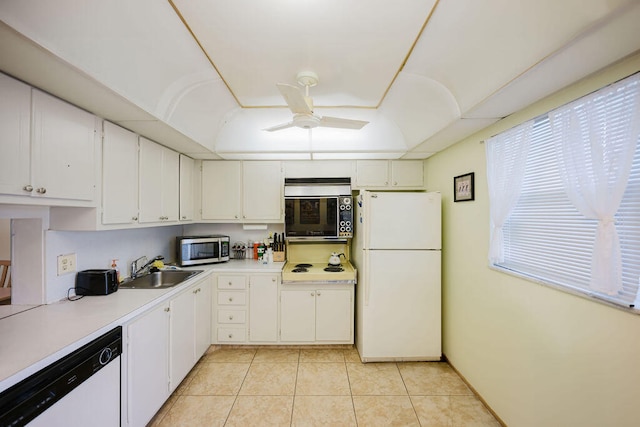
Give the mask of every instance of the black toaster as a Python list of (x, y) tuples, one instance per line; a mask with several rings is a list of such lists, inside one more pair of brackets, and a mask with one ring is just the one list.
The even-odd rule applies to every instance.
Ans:
[(78, 272), (76, 276), (75, 291), (76, 295), (106, 295), (118, 291), (118, 283), (116, 270), (112, 269), (93, 269)]

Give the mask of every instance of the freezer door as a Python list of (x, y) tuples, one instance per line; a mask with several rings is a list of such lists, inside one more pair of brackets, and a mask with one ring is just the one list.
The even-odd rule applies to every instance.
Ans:
[(366, 203), (366, 211), (363, 221), (368, 221), (364, 229), (367, 233), (366, 244), (368, 249), (441, 249), (441, 198), (440, 193), (408, 192), (371, 192), (362, 203)]
[(366, 283), (359, 283), (358, 292), (364, 292), (358, 300), (357, 332), (359, 335), (356, 340), (359, 352), (363, 361), (421, 360), (439, 360), (441, 356), (441, 288), (440, 283), (441, 271), (440, 267), (441, 257), (440, 251), (392, 251), (370, 250), (366, 256), (367, 262)]

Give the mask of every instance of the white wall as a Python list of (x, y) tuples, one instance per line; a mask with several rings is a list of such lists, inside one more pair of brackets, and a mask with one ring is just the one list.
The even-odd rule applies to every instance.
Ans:
[(68, 289), (74, 287), (75, 279), (75, 273), (71, 273), (57, 276), (57, 256), (72, 253), (77, 253), (77, 270), (110, 268), (112, 259), (118, 259), (122, 277), (128, 276), (129, 267), (132, 261), (144, 255), (150, 258), (159, 255), (164, 256), (167, 262), (175, 261), (175, 237), (182, 234), (182, 226), (168, 226), (127, 230), (83, 232), (47, 231), (45, 235), (46, 246), (45, 257), (46, 303), (51, 303), (66, 298)]
[[(443, 351), (452, 364), (472, 385), (506, 424), (512, 426), (638, 426), (637, 408), (640, 397), (640, 316), (530, 282), (490, 269), (487, 260), (489, 236), (489, 208), (486, 179), (485, 146), (480, 142), (493, 135), (621, 78), (640, 70), (640, 54), (524, 110), (426, 160), (428, 190), (442, 191), (443, 197)], [(453, 203), (452, 184), (453, 176), (475, 171), (476, 201)]]

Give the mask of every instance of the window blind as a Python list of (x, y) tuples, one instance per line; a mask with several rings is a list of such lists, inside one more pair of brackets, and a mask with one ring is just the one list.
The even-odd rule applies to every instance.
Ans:
[[(640, 144), (637, 140), (632, 169), (621, 205), (615, 216), (615, 222), (620, 241), (622, 264), (622, 290), (613, 296), (595, 292), (590, 288), (592, 255), (598, 221), (588, 219), (578, 212), (564, 191), (549, 120), (547, 114), (534, 122), (521, 193), (518, 201), (504, 225), (504, 261), (494, 265), (549, 283), (599, 297), (620, 305), (631, 306), (635, 304), (640, 278)], [(605, 109), (611, 118), (611, 112), (625, 108), (625, 94), (622, 90)], [(640, 85), (640, 79), (636, 75), (631, 77), (630, 91)], [(620, 139), (615, 144), (634, 143)]]

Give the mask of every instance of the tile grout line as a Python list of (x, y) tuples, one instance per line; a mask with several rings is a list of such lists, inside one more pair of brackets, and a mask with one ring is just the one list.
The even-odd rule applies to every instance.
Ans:
[(302, 352), (298, 351), (298, 357), (296, 369), (296, 373), (294, 383), (293, 397), (292, 401), (290, 419), (290, 427), (294, 426), (293, 425), (293, 420), (294, 410), (297, 392), (297, 383), (299, 372), (300, 365), (301, 353)]
[(231, 406), (223, 424), (223, 427), (226, 425), (238, 399), (239, 394), (245, 382), (252, 365), (253, 365), (255, 357), (257, 353), (257, 349), (254, 353), (246, 373), (245, 374), (236, 394), (235, 394), (233, 403)]
[(393, 362), (399, 375), (401, 379), (406, 392), (410, 402), (412, 408), (416, 417), (419, 426), (422, 426), (422, 423), (415, 407), (411, 394), (410, 394), (403, 375), (397, 362)]

